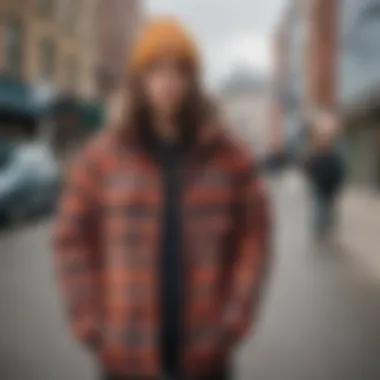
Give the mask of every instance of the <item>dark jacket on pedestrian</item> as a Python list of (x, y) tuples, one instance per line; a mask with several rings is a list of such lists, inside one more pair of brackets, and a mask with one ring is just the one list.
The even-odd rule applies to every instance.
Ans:
[(315, 192), (322, 197), (329, 199), (333, 199), (339, 192), (342, 187), (344, 181), (345, 173), (344, 161), (343, 158), (337, 149), (332, 148), (324, 151), (313, 153), (306, 159), (305, 164), (306, 172)]

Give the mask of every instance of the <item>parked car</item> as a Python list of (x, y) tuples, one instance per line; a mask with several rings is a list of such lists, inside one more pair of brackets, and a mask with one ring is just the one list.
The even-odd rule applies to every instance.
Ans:
[(0, 170), (0, 221), (4, 224), (22, 221), (29, 216), (34, 215), (51, 210), (55, 203), (59, 190), (59, 168), (50, 151), (46, 145), (38, 143), (24, 143), (10, 148), (7, 157), (3, 155)]

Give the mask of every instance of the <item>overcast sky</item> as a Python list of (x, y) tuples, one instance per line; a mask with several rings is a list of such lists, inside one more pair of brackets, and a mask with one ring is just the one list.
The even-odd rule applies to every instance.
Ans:
[(286, 0), (145, 0), (149, 13), (169, 13), (177, 16), (187, 24), (198, 39), (205, 59), (206, 77), (210, 84), (215, 84), (235, 66), (246, 65), (258, 70), (269, 70), (271, 62), (271, 36), (278, 21)]

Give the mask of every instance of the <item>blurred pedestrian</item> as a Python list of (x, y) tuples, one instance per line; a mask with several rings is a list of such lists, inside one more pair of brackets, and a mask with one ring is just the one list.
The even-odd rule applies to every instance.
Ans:
[(267, 178), (271, 185), (271, 188), (280, 188), (282, 187), (287, 176), (287, 171), (291, 168), (294, 163), (291, 155), (284, 141), (282, 131), (276, 130), (272, 130), (271, 135), (268, 141), (269, 143), (266, 149), (259, 159), (259, 166), (260, 170)]
[(106, 128), (74, 161), (60, 205), (55, 236), (55, 254), (75, 336), (99, 356), (107, 379), (194, 379), (227, 379), (230, 370), (229, 363), (232, 350), (246, 333), (258, 305), (257, 298), (267, 261), (269, 224), (265, 190), (257, 174), (252, 157), (224, 135), (211, 105), (205, 100), (200, 83), (200, 65), (198, 51), (191, 37), (178, 22), (169, 17), (159, 17), (148, 24), (137, 41), (129, 67), (131, 77), (129, 107), (119, 128)]
[(344, 175), (345, 171), (344, 162), (338, 142), (340, 125), (338, 116), (332, 110), (318, 112), (314, 117), (310, 126), (309, 144), (309, 149), (307, 155), (305, 168), (311, 185), (314, 202), (315, 233), (318, 240), (323, 242), (332, 235), (336, 222), (336, 205), (344, 180)]

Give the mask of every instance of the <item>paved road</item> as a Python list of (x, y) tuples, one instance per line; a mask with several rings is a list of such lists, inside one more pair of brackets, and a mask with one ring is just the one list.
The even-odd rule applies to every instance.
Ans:
[[(354, 267), (342, 252), (315, 252), (311, 249), (308, 222), (307, 202), (303, 185), (295, 178), (288, 179), (274, 186), (274, 212), (277, 217), (275, 249), (276, 255), (260, 318), (254, 333), (237, 355), (238, 380), (380, 380), (380, 285)], [(96, 378), (96, 363), (73, 342), (68, 334), (56, 292), (48, 245), (51, 227), (49, 223), (40, 223), (29, 228), (1, 235), (0, 243), (0, 380), (90, 380)]]

